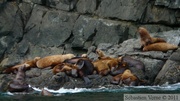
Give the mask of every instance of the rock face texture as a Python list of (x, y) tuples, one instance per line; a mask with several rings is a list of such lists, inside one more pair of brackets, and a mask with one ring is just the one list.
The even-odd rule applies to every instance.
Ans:
[[(107, 53), (108, 55), (116, 57), (122, 55), (128, 55), (141, 60), (146, 64), (146, 71), (150, 80), (150, 84), (154, 84), (175, 83), (180, 81), (179, 76), (179, 48), (176, 52), (168, 51), (167, 53), (159, 52), (139, 52), (133, 49), (133, 47), (139, 47), (137, 28), (141, 26), (145, 27), (150, 33), (154, 33), (153, 35), (165, 38), (168, 42), (179, 45), (180, 35), (179, 29), (180, 23), (180, 0), (115, 0), (15, 0), (0, 0), (0, 73), (4, 69), (26, 60), (31, 59), (37, 56), (43, 57), (49, 55), (71, 53), (78, 55), (84, 53), (88, 53), (88, 56), (93, 59), (97, 58), (95, 53), (91, 52), (92, 46), (101, 49)], [(6, 80), (2, 79), (0, 85), (1, 85), (7, 82)], [(1, 74), (0, 78), (8, 78), (3, 74)], [(108, 82), (108, 77), (104, 78), (104, 82)], [(69, 80), (69, 78), (64, 76), (64, 81)], [(36, 83), (30, 79), (31, 84)], [(55, 80), (59, 80), (58, 75)], [(49, 73), (51, 71), (44, 70)], [(30, 73), (34, 70), (37, 71), (34, 68)], [(41, 73), (37, 75), (42, 75)]]

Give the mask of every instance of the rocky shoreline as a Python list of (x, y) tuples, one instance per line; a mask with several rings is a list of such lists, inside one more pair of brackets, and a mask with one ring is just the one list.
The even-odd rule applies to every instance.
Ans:
[[(104, 43), (98, 45), (97, 49), (99, 49), (103, 51), (107, 56), (115, 57), (127, 55), (130, 56), (135, 59), (141, 60), (145, 65), (145, 73), (148, 77), (149, 83), (148, 85), (156, 85), (171, 84), (178, 83), (180, 79), (179, 77), (180, 73), (179, 71), (180, 69), (180, 57), (179, 59), (180, 52), (180, 48), (175, 51), (171, 51), (171, 50), (165, 53), (164, 52), (156, 51), (143, 52), (134, 48), (140, 48), (140, 40), (138, 39), (131, 39), (124, 41), (122, 44), (116, 45)], [(90, 80), (92, 81), (92, 85), (86, 85), (82, 79), (80, 78), (75, 78), (68, 76), (64, 73), (57, 73), (55, 76), (52, 72), (52, 69), (48, 68), (44, 69), (34, 68), (29, 69), (31, 70), (26, 71), (26, 76), (27, 74), (26, 80), (29, 85), (40, 88), (46, 87), (50, 89), (58, 89), (62, 87), (67, 88), (96, 88), (100, 87), (115, 88), (120, 88), (123, 86), (119, 85), (114, 85), (110, 83), (112, 79), (112, 75), (102, 76), (98, 75), (94, 77), (89, 76)], [(166, 39), (168, 43), (179, 45), (180, 41), (175, 39), (180, 39), (180, 30), (175, 30), (177, 31), (172, 31), (164, 32), (160, 34), (152, 34), (153, 36), (160, 37)], [(15, 74), (1, 74), (0, 77), (1, 79), (0, 83), (0, 87), (2, 91), (6, 89), (7, 83), (15, 77)], [(88, 57), (93, 60), (97, 59), (97, 57), (96, 53), (92, 52), (92, 47), (94, 46), (90, 47), (88, 52)], [(136, 70), (133, 72), (141, 78), (141, 74), (139, 74)]]
[[(147, 28), (151, 35), (163, 38), (169, 43), (179, 45), (180, 43), (180, 31), (179, 27), (180, 23), (179, 1), (177, 0), (170, 2), (166, 2), (166, 0), (143, 0), (145, 1), (135, 0), (133, 2), (122, 0), (43, 0), (15, 0), (0, 0), (0, 74), (0, 91), (6, 91), (8, 82), (12, 80), (15, 76), (14, 74), (3, 74), (2, 72), (4, 69), (19, 63), (25, 60), (32, 59), (37, 56), (43, 57), (48, 55), (72, 53), (78, 55), (83, 53), (87, 53), (89, 58), (93, 59), (97, 59), (97, 55), (91, 51), (96, 48), (101, 50), (108, 56), (116, 57), (124, 55), (128, 55), (134, 58), (142, 61), (145, 65), (145, 70), (149, 80), (149, 85), (154, 85), (173, 84), (180, 81), (180, 49), (173, 51), (169, 51), (165, 53), (152, 51), (150, 52), (142, 52), (133, 48), (140, 48), (139, 37), (136, 32), (138, 27), (142, 26)], [(109, 84), (112, 76), (108, 75), (103, 77), (99, 76), (95, 77), (88, 77), (92, 80), (92, 85), (85, 85), (83, 80), (80, 78), (73, 78), (61, 73), (54, 75), (53, 74), (51, 69), (43, 69), (33, 68), (26, 72), (27, 77), (26, 79), (28, 84), (40, 88), (47, 87), (51, 89), (58, 89), (62, 87), (69, 88), (74, 88), (76, 87), (80, 88), (84, 87), (89, 88), (97, 88), (101, 86), (112, 88), (118, 88), (122, 86)]]

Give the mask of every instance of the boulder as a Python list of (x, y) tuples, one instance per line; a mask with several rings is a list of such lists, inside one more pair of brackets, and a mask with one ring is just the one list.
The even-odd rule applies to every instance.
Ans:
[(162, 68), (161, 71), (160, 71), (155, 79), (155, 80), (154, 84), (157, 85), (169, 84), (173, 84), (179, 82), (180, 82), (180, 76), (179, 78), (180, 74), (180, 57), (179, 59), (180, 55), (180, 49), (177, 50), (177, 51), (172, 54)]

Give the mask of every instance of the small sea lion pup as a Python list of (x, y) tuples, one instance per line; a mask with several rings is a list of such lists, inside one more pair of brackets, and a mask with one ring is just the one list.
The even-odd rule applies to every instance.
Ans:
[(124, 84), (130, 86), (136, 86), (140, 85), (141, 82), (145, 82), (140, 80), (139, 81), (138, 77), (133, 74), (132, 73), (129, 69), (126, 70), (122, 73), (124, 74), (121, 74), (114, 76), (112, 81), (110, 82), (113, 84), (121, 84), (119, 85)]
[(63, 55), (55, 55), (47, 56), (43, 58), (42, 58), (36, 62), (37, 67), (40, 68), (44, 68), (52, 66), (54, 66), (63, 62), (68, 59), (70, 59), (76, 56), (73, 54), (65, 54)]
[(12, 67), (10, 67), (4, 70), (3, 73), (16, 73), (17, 72), (19, 67), (25, 66), (26, 70), (29, 70), (31, 68), (36, 67), (36, 63), (40, 58), (41, 57), (36, 57), (32, 60), (29, 60), (24, 62), (24, 63), (16, 65)]
[(25, 66), (22, 66), (18, 68), (18, 71), (16, 75), (15, 79), (8, 84), (8, 91), (13, 92), (23, 92), (28, 91), (29, 87), (27, 83), (25, 81), (25, 75), (26, 77), (25, 72)]
[(141, 48), (142, 48), (150, 44), (157, 43), (162, 42), (160, 43), (165, 43), (166, 41), (164, 39), (160, 38), (151, 37), (148, 31), (146, 31), (148, 30), (143, 27), (139, 27), (138, 30), (138, 31), (140, 35), (141, 40), (140, 38), (141, 44)]
[(174, 50), (178, 49), (178, 46), (172, 44), (166, 43), (153, 43), (155, 44), (151, 44), (149, 45), (144, 47), (143, 50), (144, 51), (160, 51), (167, 52), (169, 50)]
[(143, 62), (139, 60), (131, 58), (130, 56), (123, 56), (119, 57), (120, 61), (124, 63), (128, 63), (127, 64), (129, 68), (134, 67), (143, 71), (144, 73), (145, 71), (145, 66)]

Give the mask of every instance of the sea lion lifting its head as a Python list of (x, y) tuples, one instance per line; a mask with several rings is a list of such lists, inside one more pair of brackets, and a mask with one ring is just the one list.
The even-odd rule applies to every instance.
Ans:
[(140, 27), (139, 26), (138, 31), (140, 35), (141, 40), (140, 38), (141, 44), (141, 48), (142, 48), (150, 44), (162, 42), (162, 43), (166, 42), (164, 39), (160, 38), (151, 37), (148, 31), (146, 31), (148, 30), (142, 27)]
[(25, 72), (25, 68), (26, 67), (22, 66), (18, 68), (18, 71), (14, 80), (10, 82), (8, 86), (8, 90), (11, 92), (19, 92), (28, 91), (29, 86), (28, 85), (25, 81), (25, 75), (26, 77)]

